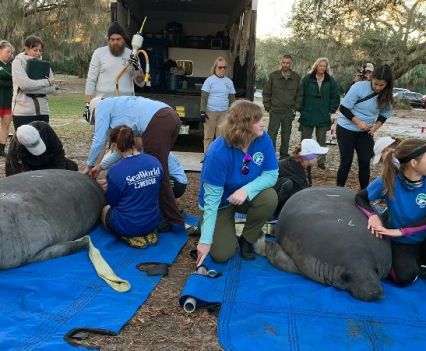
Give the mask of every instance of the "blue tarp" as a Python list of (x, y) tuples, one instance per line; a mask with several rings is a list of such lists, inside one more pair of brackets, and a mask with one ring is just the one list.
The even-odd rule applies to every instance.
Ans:
[(212, 304), (222, 303), (218, 324), (218, 336), (221, 346), (226, 350), (281, 350), (334, 350), (426, 350), (426, 284), (424, 280), (419, 280), (412, 286), (405, 288), (399, 288), (387, 281), (383, 282), (385, 296), (383, 300), (376, 302), (363, 302), (355, 299), (347, 292), (319, 284), (299, 275), (280, 271), (272, 266), (264, 257), (257, 256), (254, 261), (241, 260), (238, 254), (226, 264), (216, 264), (208, 257), (205, 263), (207, 267), (223, 273), (220, 278), (209, 278), (193, 274), (188, 279), (180, 297), (181, 305), (188, 296), (195, 297), (199, 308), (207, 307)]
[(187, 232), (182, 228), (176, 227), (174, 233), (160, 233), (158, 245), (143, 249), (135, 249), (128, 246), (109, 233), (99, 227), (91, 233), (91, 239), (117, 275), (131, 283), (132, 287), (130, 291), (122, 293), (112, 290), (103, 280), (98, 277), (88, 257), (87, 249), (71, 255), (0, 272), (0, 350), (73, 350), (77, 348), (65, 342), (63, 337), (71, 330), (81, 328), (100, 329), (115, 335), (146, 300), (155, 286), (160, 280), (162, 276), (149, 276), (135, 268), (137, 264), (151, 262), (172, 264), (187, 239)]

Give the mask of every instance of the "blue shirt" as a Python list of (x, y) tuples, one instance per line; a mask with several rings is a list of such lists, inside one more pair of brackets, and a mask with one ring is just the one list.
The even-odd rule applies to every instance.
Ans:
[(107, 175), (107, 182), (106, 201), (112, 207), (111, 220), (118, 231), (124, 236), (134, 236), (143, 235), (152, 231), (158, 226), (160, 215), (159, 203), (158, 201), (160, 185), (163, 173), (162, 167), (159, 161), (153, 156), (146, 154), (138, 154), (140, 155), (124, 158), (112, 166)]
[[(373, 201), (379, 199), (383, 199), (386, 201), (389, 213), (389, 227), (392, 229), (400, 229), (400, 228), (417, 222), (426, 217), (426, 179), (423, 177), (423, 185), (419, 188), (407, 190), (404, 186), (400, 178), (396, 176), (394, 187), (394, 196), (393, 201), (389, 199), (388, 195), (383, 195), (384, 188), (383, 179), (379, 177), (372, 182), (367, 188), (369, 201)], [(426, 230), (422, 230), (420, 231), (408, 236), (396, 237), (392, 237), (391, 240), (397, 241), (402, 243), (411, 244), (419, 243), (426, 239)]]
[[(354, 83), (344, 98), (341, 104), (350, 110), (353, 115), (368, 125), (373, 125), (379, 116), (386, 118), (391, 117), (392, 108), (391, 104), (381, 108), (379, 108), (377, 100), (378, 100), (378, 96), (356, 104), (357, 101), (373, 93), (374, 92), (371, 86), (372, 82), (368, 81)], [(337, 124), (346, 129), (352, 131), (361, 132), (361, 129), (356, 124), (341, 114), (340, 114), (337, 120)]]
[(205, 155), (203, 163), (200, 182), (199, 205), (204, 208), (204, 183), (215, 186), (223, 187), (223, 192), (219, 206), (222, 207), (229, 205), (228, 197), (238, 189), (246, 185), (254, 180), (264, 171), (278, 170), (278, 165), (272, 141), (268, 134), (264, 133), (261, 137), (256, 138), (250, 145), (248, 149), (248, 154), (253, 158), (247, 165), (249, 172), (245, 175), (241, 174), (245, 153), (241, 150), (228, 145), (222, 136), (218, 137), (209, 147)]
[(236, 94), (236, 92), (232, 80), (227, 77), (220, 78), (216, 75), (212, 75), (206, 79), (201, 89), (203, 91), (208, 92), (207, 109), (208, 111), (223, 112), (228, 110), (229, 104), (229, 94)]
[(187, 184), (188, 182), (184, 169), (179, 161), (175, 155), (171, 152), (170, 151), (168, 158), (168, 165), (169, 175), (170, 177), (174, 177), (179, 183), (183, 184)]
[(87, 165), (93, 166), (97, 158), (104, 148), (107, 141), (108, 134), (108, 130), (121, 125), (125, 125), (131, 128), (135, 134), (140, 136), (144, 133), (153, 116), (161, 109), (170, 107), (165, 103), (141, 97), (131, 96), (120, 96), (118, 97), (112, 97), (102, 100), (97, 107), (95, 111), (95, 130), (91, 147), (87, 161)]

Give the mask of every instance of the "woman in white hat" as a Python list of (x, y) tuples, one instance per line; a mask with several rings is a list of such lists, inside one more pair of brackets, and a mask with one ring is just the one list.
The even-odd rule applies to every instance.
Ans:
[(293, 155), (280, 161), (279, 164), (279, 173), (277, 182), (274, 188), (276, 190), (278, 197), (278, 204), (275, 213), (279, 214), (286, 201), (297, 192), (311, 186), (312, 184), (311, 167), (317, 165), (319, 157), (326, 154), (328, 151), (328, 147), (321, 147), (316, 140), (310, 139), (303, 139), (301, 143), (294, 148)]
[(372, 163), (374, 165), (378, 164), (386, 155), (390, 150), (391, 152), (393, 148), (399, 144), (400, 140), (387, 136), (377, 139), (377, 140), (374, 145), (374, 155)]

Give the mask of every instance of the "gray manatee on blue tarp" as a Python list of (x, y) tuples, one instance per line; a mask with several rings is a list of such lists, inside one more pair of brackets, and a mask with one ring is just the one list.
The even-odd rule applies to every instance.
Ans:
[(105, 202), (104, 192), (96, 181), (87, 176), (74, 171), (60, 170), (42, 170), (17, 174), (0, 180), (0, 270), (21, 266), (28, 263), (66, 255), (81, 249), (86, 243), (72, 241), (87, 234), (99, 220), (100, 214)]
[(329, 186), (308, 188), (297, 193), (288, 200), (281, 211), (278, 220), (276, 230), (277, 236), (276, 241), (265, 241), (264, 236), (255, 245), (256, 252), (266, 256), (275, 267), (286, 271), (298, 273), (320, 283), (349, 291), (354, 297), (366, 301), (376, 300), (383, 297), (383, 291), (380, 280), (386, 277), (391, 267), (391, 251), (389, 239), (377, 239), (367, 228), (367, 217), (356, 207), (354, 199), (355, 194), (347, 188)]

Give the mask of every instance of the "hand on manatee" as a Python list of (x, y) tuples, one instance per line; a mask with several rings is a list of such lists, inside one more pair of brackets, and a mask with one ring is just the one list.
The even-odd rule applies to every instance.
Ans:
[(202, 265), (210, 250), (211, 246), (212, 245), (208, 244), (198, 243), (197, 248), (197, 255), (196, 266), (198, 267)]
[(228, 197), (228, 200), (231, 204), (236, 205), (240, 205), (244, 203), (248, 196), (247, 192), (243, 189), (242, 188), (238, 189), (232, 194)]
[(96, 179), (97, 178), (99, 174), (102, 170), (101, 166), (99, 164), (97, 165), (91, 169), (89, 175), (94, 179)]
[(98, 179), (97, 181), (98, 183), (105, 192), (107, 189), (107, 180), (105, 179)]
[(376, 233), (376, 237), (378, 233), (382, 238), (383, 235), (393, 237), (398, 237), (403, 236), (403, 235), (400, 229), (390, 229), (383, 227), (379, 228), (378, 227), (375, 231)]
[(93, 167), (86, 166), (84, 170), (81, 171), (82, 174), (89, 175), (90, 171), (91, 173), (91, 168)]

